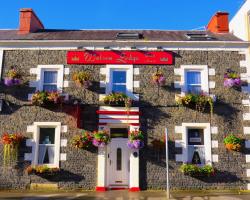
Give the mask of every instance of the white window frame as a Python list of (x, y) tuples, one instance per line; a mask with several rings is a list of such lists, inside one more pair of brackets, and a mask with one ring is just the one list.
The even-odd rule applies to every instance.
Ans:
[(2, 67), (3, 68), (2, 64), (3, 66), (3, 51), (4, 50), (0, 49), (0, 81), (2, 78), (2, 69), (3, 71)]
[(58, 72), (57, 77), (57, 91), (62, 92), (63, 87), (64, 71), (64, 65), (38, 65), (37, 70), (38, 68), (37, 76), (37, 80), (38, 84), (36, 89), (40, 91), (44, 90), (43, 89), (44, 81), (44, 71), (56, 71)]
[(182, 151), (183, 159), (183, 163), (187, 163), (188, 161), (188, 129), (192, 128), (203, 129), (204, 131), (204, 139), (205, 157), (205, 164), (210, 165), (212, 165), (212, 153), (211, 149), (212, 147), (211, 134), (211, 130), (210, 123), (182, 123), (182, 144), (183, 146)]
[(115, 70), (123, 70), (127, 72), (126, 77), (126, 95), (130, 96), (128, 97), (133, 97), (133, 65), (106, 65), (106, 84), (106, 95), (111, 93), (112, 91), (112, 84), (113, 86), (112, 79), (112, 71)]
[(209, 89), (208, 72), (208, 66), (206, 65), (181, 65), (181, 95), (184, 96), (187, 92), (187, 72), (190, 71), (200, 71), (201, 73), (201, 90), (206, 93), (209, 94)]
[(55, 128), (55, 144), (54, 149), (55, 147), (54, 154), (54, 163), (52, 164), (42, 164), (49, 167), (55, 167), (59, 168), (60, 154), (60, 150), (61, 132), (61, 122), (34, 122), (34, 133), (33, 137), (34, 141), (34, 149), (32, 149), (33, 157), (32, 164), (33, 166), (42, 165), (40, 164), (38, 164), (39, 144), (40, 132), (40, 128)]

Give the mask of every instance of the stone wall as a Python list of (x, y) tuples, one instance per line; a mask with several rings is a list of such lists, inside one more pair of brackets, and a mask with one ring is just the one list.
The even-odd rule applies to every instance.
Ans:
[[(135, 92), (140, 94), (140, 110), (142, 114), (140, 120), (142, 130), (146, 136), (146, 147), (140, 151), (140, 185), (142, 189), (164, 189), (166, 184), (165, 157), (165, 150), (155, 150), (151, 143), (155, 139), (162, 139), (166, 127), (169, 131), (170, 167), (170, 183), (172, 189), (246, 189), (245, 179), (246, 175), (245, 160), (245, 154), (226, 152), (222, 141), (225, 135), (232, 132), (241, 135), (243, 131), (243, 123), (242, 119), (243, 109), (242, 100), (244, 95), (240, 90), (228, 89), (223, 88), (223, 76), (228, 67), (240, 73), (239, 61), (245, 58), (237, 52), (209, 51), (175, 51), (175, 65), (165, 66), (134, 65), (140, 69), (140, 74), (133, 77), (140, 82), (140, 88), (135, 89)], [(3, 69), (3, 78), (11, 66), (16, 66), (22, 73), (25, 84), (8, 88), (2, 85), (0, 87), (0, 93), (5, 93), (5, 102), (4, 109), (0, 116), (0, 134), (7, 132), (21, 132), (28, 138), (32, 138), (31, 134), (26, 133), (27, 126), (36, 121), (58, 121), (68, 126), (68, 133), (63, 133), (62, 138), (68, 139), (67, 147), (63, 147), (60, 151), (67, 154), (67, 160), (60, 162), (60, 167), (65, 173), (50, 179), (33, 175), (29, 176), (22, 171), (29, 163), (24, 160), (24, 153), (30, 153), (31, 149), (22, 144), (18, 162), (6, 171), (0, 170), (0, 188), (26, 188), (31, 183), (53, 182), (58, 183), (60, 188), (77, 188), (92, 189), (96, 186), (97, 168), (97, 151), (77, 150), (70, 146), (70, 139), (81, 130), (76, 124), (75, 107), (73, 103), (77, 100), (82, 106), (82, 127), (90, 131), (97, 129), (97, 117), (95, 113), (98, 108), (99, 94), (105, 91), (99, 87), (99, 81), (104, 79), (100, 74), (101, 65), (66, 65), (66, 51), (53, 50), (49, 51), (41, 50), (10, 50), (4, 52)], [(212, 154), (218, 154), (219, 160), (213, 164), (218, 170), (217, 176), (206, 179), (197, 179), (182, 175), (179, 171), (181, 163), (175, 161), (175, 154), (181, 154), (181, 148), (175, 148), (174, 141), (180, 139), (181, 135), (174, 132), (174, 127), (179, 126), (185, 122), (210, 123), (218, 128), (218, 135), (212, 135), (212, 139), (220, 141), (218, 149), (212, 149)], [(174, 87), (174, 82), (181, 78), (174, 74), (174, 68), (178, 68), (182, 65), (193, 65), (191, 64), (206, 65), (210, 68), (215, 68), (215, 76), (209, 81), (215, 81), (216, 85), (215, 89), (211, 89), (210, 93), (215, 94), (218, 100), (215, 106), (213, 116), (208, 113), (200, 113), (192, 109), (180, 108), (175, 105), (175, 94), (179, 94), (181, 90)], [(70, 95), (70, 103), (62, 107), (48, 108), (32, 106), (28, 100), (28, 94), (34, 92), (35, 88), (29, 88), (28, 81), (35, 80), (35, 76), (30, 75), (30, 69), (43, 64), (63, 64), (70, 69), (70, 74), (65, 76), (69, 81), (69, 86), (63, 90)], [(86, 70), (91, 72), (94, 84), (90, 89), (76, 88), (71, 78), (73, 71)], [(162, 71), (166, 77), (166, 85), (159, 88), (151, 83), (151, 75), (158, 70)], [(0, 155), (3, 155), (3, 146), (0, 144)], [(0, 158), (0, 166), (4, 166)]]

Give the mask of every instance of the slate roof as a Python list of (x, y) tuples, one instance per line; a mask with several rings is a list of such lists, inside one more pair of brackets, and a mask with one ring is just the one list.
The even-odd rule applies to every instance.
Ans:
[(242, 41), (230, 33), (221, 34), (223, 33), (218, 34), (212, 33), (208, 31), (176, 31), (154, 30), (61, 30), (45, 29), (36, 32), (23, 35), (19, 35), (17, 30), (0, 30), (0, 40), (118, 40), (115, 36), (119, 33), (139, 33), (143, 35), (143, 38), (137, 40), (158, 41), (184, 41), (197, 40), (197, 41), (205, 39), (191, 39), (186, 36), (187, 33), (196, 34), (206, 34), (213, 38), (212, 40), (219, 41)]

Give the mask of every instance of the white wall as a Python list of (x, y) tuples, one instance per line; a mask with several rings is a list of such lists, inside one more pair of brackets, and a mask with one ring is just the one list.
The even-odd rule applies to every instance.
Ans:
[(244, 4), (241, 7), (234, 17), (232, 19), (229, 24), (230, 32), (231, 32), (236, 36), (243, 40), (247, 41), (250, 39), (248, 35), (249, 35), (249, 31), (248, 29), (250, 28), (250, 24), (247, 25), (247, 23), (249, 23), (247, 19), (247, 13), (250, 12), (250, 0), (246, 0)]

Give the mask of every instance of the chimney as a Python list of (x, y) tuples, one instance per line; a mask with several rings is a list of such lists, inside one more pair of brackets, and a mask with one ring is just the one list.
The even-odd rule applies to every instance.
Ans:
[(208, 30), (214, 33), (228, 33), (229, 31), (229, 21), (228, 19), (229, 13), (225, 12), (217, 12), (211, 19), (207, 26), (207, 30)]
[(44, 29), (44, 27), (42, 23), (36, 15), (34, 11), (30, 8), (22, 8), (24, 9), (20, 9), (19, 29), (18, 34), (26, 34), (30, 33), (35, 32), (40, 29)]

